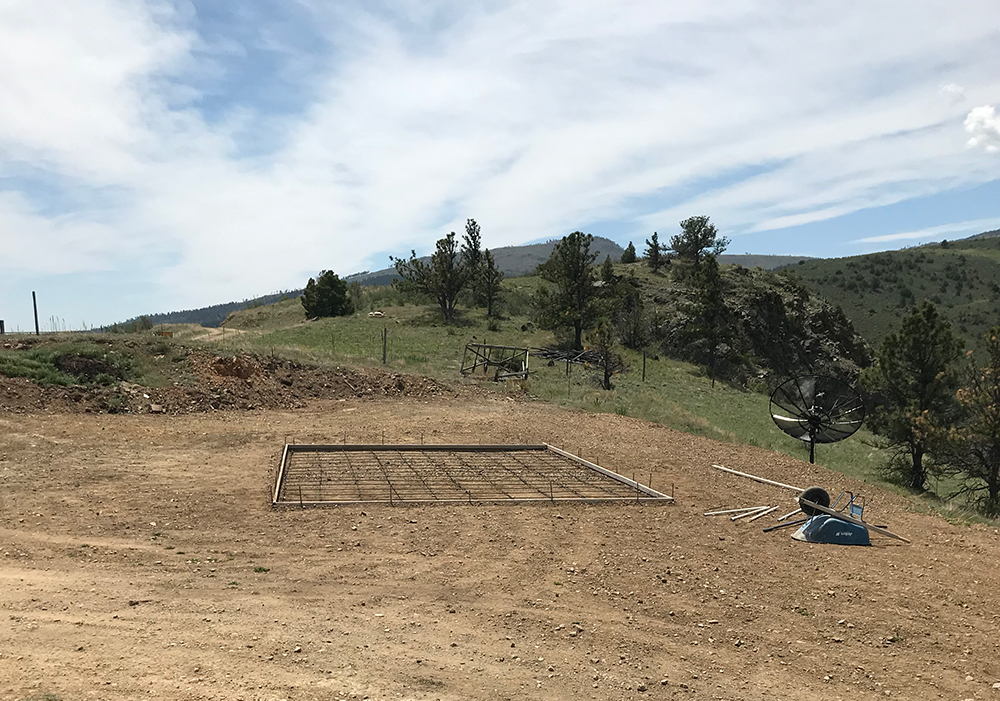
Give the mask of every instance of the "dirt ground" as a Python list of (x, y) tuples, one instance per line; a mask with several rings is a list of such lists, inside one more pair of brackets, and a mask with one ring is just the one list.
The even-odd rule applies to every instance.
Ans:
[[(1000, 579), (1000, 535), (995, 527), (951, 525), (941, 518), (912, 511), (905, 500), (782, 455), (709, 441), (622, 416), (578, 413), (502, 396), (466, 395), (313, 401), (304, 409), (171, 414), (0, 413), (0, 696), (4, 699), (747, 699), (1000, 699), (1000, 639), (996, 604)], [(268, 499), (283, 442), (378, 442), (384, 430), (386, 442), (549, 442), (677, 495), (675, 505), (493, 505), (272, 510)], [(870, 549), (793, 542), (787, 530), (763, 534), (774, 516), (751, 523), (701, 515), (709, 509), (768, 503), (792, 507), (792, 493), (714, 471), (712, 462), (802, 486), (857, 489), (875, 497), (867, 517), (913, 539), (912, 546), (876, 536)]]

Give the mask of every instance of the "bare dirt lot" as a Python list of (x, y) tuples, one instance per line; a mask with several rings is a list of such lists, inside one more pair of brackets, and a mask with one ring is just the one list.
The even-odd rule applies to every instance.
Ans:
[[(792, 505), (790, 493), (712, 470), (714, 462), (794, 484), (873, 492), (838, 475), (767, 451), (721, 444), (624, 417), (570, 412), (535, 403), (469, 394), (314, 402), (304, 409), (131, 416), (72, 413), (0, 414), (0, 694), (5, 699), (468, 699), (580, 698), (599, 699), (1000, 699), (1000, 629), (997, 610), (1000, 539), (996, 528), (955, 526), (935, 516), (911, 512), (902, 498), (877, 491), (867, 517), (913, 539), (912, 546), (876, 536), (870, 549), (793, 542), (787, 530), (763, 535), (759, 525), (702, 516), (705, 510), (766, 502)], [(550, 442), (646, 482), (677, 495), (676, 505), (493, 505), (272, 510), (268, 499), (283, 442), (378, 442), (384, 430), (387, 442)]]

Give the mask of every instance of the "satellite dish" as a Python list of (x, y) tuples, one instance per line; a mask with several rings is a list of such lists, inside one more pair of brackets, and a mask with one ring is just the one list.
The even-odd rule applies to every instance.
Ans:
[(810, 443), (810, 462), (814, 463), (815, 443), (835, 443), (854, 434), (861, 426), (865, 417), (865, 407), (862, 397), (853, 387), (835, 378), (821, 375), (803, 375), (791, 379), (778, 386), (770, 396), (770, 408), (772, 419), (779, 428), (791, 437)]

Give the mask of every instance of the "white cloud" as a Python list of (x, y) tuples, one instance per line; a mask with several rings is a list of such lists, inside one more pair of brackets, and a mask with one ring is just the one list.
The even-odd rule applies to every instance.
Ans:
[(948, 99), (956, 103), (962, 102), (965, 98), (965, 90), (962, 86), (950, 83), (945, 85), (941, 86), (940, 90), (942, 94), (948, 97)]
[(48, 165), (56, 170), (100, 182), (121, 181), (139, 175), (149, 151), (157, 147), (156, 125), (148, 122), (165, 114), (150, 80), (185, 57), (190, 38), (184, 33), (167, 30), (156, 22), (164, 8), (146, 6), (139, 2), (91, 1), (84, 4), (47, 0), (13, 0), (0, 6), (0, 105), (0, 144), (5, 160), (19, 160)]
[(990, 104), (973, 109), (968, 115), (965, 121), (965, 130), (973, 136), (967, 142), (968, 147), (981, 147), (990, 154), (1000, 152), (1000, 117), (997, 113), (995, 107)]
[[(302, 2), (333, 51), (312, 78), (299, 113), (266, 116), (238, 100), (209, 115), (199, 112), (198, 76), (225, 70), (225, 63), (198, 57), (206, 41), (191, 10), (137, 0), (94, 0), (83, 10), (57, 0), (14, 0), (0, 8), (0, 193), (0, 247), (17, 253), (0, 260), (2, 268), (55, 273), (139, 266), (164, 290), (164, 307), (192, 306), (300, 285), (305, 275), (330, 266), (343, 274), (368, 266), (371, 254), (432, 247), (434, 239), (476, 216), (491, 247), (556, 236), (596, 221), (620, 221), (622, 236), (667, 229), (689, 214), (709, 214), (727, 233), (765, 231), (1000, 178), (1000, 163), (962, 148), (972, 117), (958, 102), (987, 103), (1000, 96), (1000, 18), (974, 10), (974, 0), (950, 5), (894, 2), (850, 5), (792, 2), (775, 5), (746, 0), (712, 3), (641, 1), (613, 3), (542, 0), (481, 5), (441, 2), (403, 3), (386, 15), (369, 14), (362, 4)], [(111, 191), (110, 205), (94, 200), (54, 213), (45, 195), (11, 180), (19, 162), (50, 174), (60, 188)], [(242, 150), (244, 135), (265, 132), (272, 150), (250, 158)], [(977, 117), (970, 139), (989, 149), (990, 122)], [(237, 34), (210, 40), (241, 60)], [(288, 42), (275, 42), (261, 25), (261, 43), (294, 58)]]

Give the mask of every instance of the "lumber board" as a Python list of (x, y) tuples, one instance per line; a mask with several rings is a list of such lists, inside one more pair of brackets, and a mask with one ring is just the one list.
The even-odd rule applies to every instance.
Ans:
[(705, 516), (709, 516), (740, 513), (746, 511), (756, 511), (766, 507), (763, 506), (756, 506), (752, 507), (746, 507), (731, 509), (711, 511), (703, 514)]
[(746, 521), (748, 522), (752, 522), (776, 510), (778, 507), (777, 505), (769, 508), (753, 516)]
[(802, 493), (804, 489), (753, 475), (722, 466), (712, 464), (713, 467), (722, 471), (751, 479), (762, 483), (780, 487)]
[(749, 516), (762, 512), (770, 507), (767, 506), (763, 506), (756, 509), (731, 517), (731, 521), (733, 521)]

